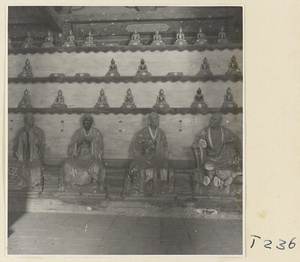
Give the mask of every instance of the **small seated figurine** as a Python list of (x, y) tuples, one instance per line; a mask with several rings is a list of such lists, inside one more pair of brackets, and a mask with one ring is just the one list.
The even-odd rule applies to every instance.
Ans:
[(151, 45), (160, 46), (165, 45), (164, 41), (162, 40), (161, 35), (160, 35), (158, 30), (156, 30), (155, 35), (153, 37), (153, 41)]
[(103, 192), (105, 189), (105, 184), (106, 174), (104, 165), (102, 161), (103, 145), (103, 140), (101, 132), (96, 128), (92, 126), (94, 121), (92, 115), (86, 113), (82, 118), (82, 127), (76, 131), (71, 140), (71, 143), (69, 149), (69, 157), (62, 165), (59, 171), (59, 191), (65, 191), (66, 187), (70, 185), (73, 188), (81, 189), (81, 186), (90, 185), (92, 193)]
[(131, 37), (131, 41), (130, 39), (129, 45), (132, 46), (132, 45), (135, 46), (141, 46), (143, 45), (140, 40), (140, 36), (137, 32), (137, 30), (135, 30), (133, 35)]
[(118, 71), (117, 64), (116, 66), (115, 61), (113, 58), (111, 61), (111, 65), (109, 66), (109, 70), (106, 75), (107, 77), (110, 76), (108, 77), (120, 76), (119, 72)]
[(48, 33), (48, 35), (45, 39), (45, 42), (43, 43), (42, 48), (50, 48), (55, 47), (53, 43), (53, 37), (51, 35), (51, 31), (49, 29)]
[(179, 46), (183, 46), (187, 45), (187, 40), (186, 42), (185, 37), (182, 31), (183, 31), (182, 27), (180, 27), (179, 31), (180, 32), (176, 34), (176, 40), (174, 44), (174, 45)]
[(100, 94), (99, 98), (98, 96), (98, 101), (95, 106), (95, 108), (108, 108), (109, 106), (108, 101), (107, 103), (107, 98), (105, 94), (103, 89), (101, 89)]
[(195, 109), (202, 108), (207, 108), (207, 106), (204, 100), (204, 96), (203, 96), (201, 88), (199, 87), (198, 91), (197, 89), (197, 94), (195, 95), (194, 100), (191, 106), (191, 108)]
[(225, 31), (224, 33), (224, 28), (222, 25), (221, 30), (218, 35), (218, 39), (217, 43), (221, 45), (225, 45), (229, 42), (228, 41)]
[(58, 96), (56, 97), (54, 102), (51, 107), (54, 108), (67, 108), (67, 106), (64, 102), (64, 95), (63, 97), (62, 92), (60, 89), (58, 92)]
[(197, 76), (212, 76), (212, 72), (211, 72), (209, 64), (206, 57), (205, 57), (203, 61), (203, 64), (201, 65), (201, 69), (197, 74)]
[(63, 45), (63, 47), (76, 47), (75, 42), (74, 44), (75, 38), (73, 34), (73, 32), (71, 29), (69, 32), (70, 35), (68, 36), (66, 41)]
[(134, 98), (131, 92), (131, 89), (128, 89), (127, 92), (127, 94), (124, 99), (123, 106), (122, 104), (121, 108), (136, 108), (135, 101), (134, 103)]
[(14, 48), (12, 46), (12, 39), (11, 41), (10, 37), (8, 37), (8, 49)]
[(241, 174), (241, 170), (238, 159), (242, 159), (242, 149), (240, 140), (238, 136), (228, 129), (222, 126), (221, 127), (222, 118), (222, 114), (218, 113), (214, 113), (211, 117), (209, 126), (199, 131), (196, 135), (192, 146), (195, 152), (197, 160), (197, 171), (194, 175), (193, 181), (200, 186), (211, 187), (215, 187), (219, 189), (216, 193), (218, 192), (226, 195), (230, 194), (230, 186), (236, 176)]
[(17, 184), (18, 188), (36, 189), (42, 192), (43, 186), (42, 163), (43, 154), (44, 150), (44, 132), (38, 127), (34, 125), (35, 119), (32, 113), (26, 113), (24, 117), (24, 126), (18, 131), (16, 136), (14, 140), (14, 153), (18, 160), (20, 164), (19, 169), (20, 169)]
[(27, 31), (27, 37), (22, 45), (22, 48), (34, 48), (35, 46), (33, 44), (33, 38), (31, 38), (31, 35), (29, 31)]
[(202, 32), (202, 26), (201, 28), (200, 26), (199, 31), (197, 35), (197, 39), (195, 43), (195, 45), (199, 45), (203, 46), (207, 45), (208, 41), (206, 38), (205, 33)]
[(151, 73), (148, 72), (147, 65), (145, 63), (144, 59), (141, 59), (140, 66), (139, 64), (138, 70), (136, 74), (136, 76), (151, 76)]
[(234, 101), (233, 96), (231, 92), (231, 88), (229, 86), (226, 91), (226, 94), (224, 96), (224, 101), (222, 107), (223, 109), (230, 108), (236, 108), (238, 107), (236, 103)]
[(84, 46), (83, 44), (83, 47), (96, 47), (96, 45), (93, 41), (93, 39), (92, 34), (90, 29), (89, 34), (88, 38), (87, 36)]
[(162, 88), (159, 92), (159, 96), (158, 94), (157, 99), (155, 106), (154, 104), (153, 108), (169, 108), (169, 106), (167, 102), (166, 101), (166, 95), (165, 97), (164, 92)]
[(24, 94), (22, 98), (22, 99), (18, 105), (18, 108), (30, 109), (34, 107), (31, 104), (31, 98), (29, 94), (27, 88), (24, 92)]
[(159, 128), (159, 114), (153, 112), (148, 115), (148, 126), (143, 128), (137, 133), (133, 150), (133, 159), (130, 166), (129, 173), (130, 180), (132, 183), (132, 193), (136, 195), (145, 193), (152, 195), (158, 193), (171, 193), (174, 186), (174, 171), (169, 167), (168, 154), (168, 148), (167, 139), (164, 131)]
[(231, 59), (231, 61), (228, 66), (228, 70), (225, 75), (241, 75), (241, 71), (239, 67), (237, 62), (236, 61), (236, 57), (233, 55)]
[(25, 64), (24, 68), (23, 66), (23, 71), (17, 76), (19, 77), (33, 77), (33, 74), (29, 59), (26, 59)]

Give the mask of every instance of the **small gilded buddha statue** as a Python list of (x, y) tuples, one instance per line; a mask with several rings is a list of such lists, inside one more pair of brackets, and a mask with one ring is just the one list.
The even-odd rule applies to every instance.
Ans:
[(239, 67), (237, 62), (236, 61), (236, 57), (233, 55), (231, 59), (231, 61), (228, 66), (228, 72), (227, 70), (226, 75), (241, 75), (241, 71)]
[(26, 59), (25, 63), (25, 67), (24, 65), (22, 72), (17, 76), (20, 77), (33, 77), (33, 74), (29, 59)]
[(108, 78), (108, 76), (111, 77), (120, 76), (119, 72), (118, 71), (117, 65), (115, 64), (115, 60), (113, 59), (112, 58), (111, 63), (109, 67), (109, 70), (106, 75)]
[(66, 41), (63, 45), (63, 47), (76, 47), (75, 42), (75, 38), (73, 34), (73, 32), (71, 29), (69, 32), (69, 36), (68, 36)]
[(100, 94), (98, 98), (98, 102), (96, 103), (95, 108), (108, 108), (109, 106), (108, 101), (107, 103), (107, 98), (105, 94), (103, 89), (101, 89)]
[(138, 70), (136, 74), (136, 76), (151, 76), (151, 73), (148, 72), (147, 65), (146, 65), (144, 60), (142, 57), (140, 64), (138, 68)]
[(204, 100), (204, 96), (203, 96), (201, 88), (199, 87), (198, 91), (197, 89), (197, 94), (195, 95), (194, 100), (191, 106), (191, 108), (202, 108), (206, 107), (207, 109), (207, 106)]
[(86, 40), (84, 45), (82, 46), (85, 47), (96, 47), (96, 45), (93, 41), (93, 37), (90, 29), (88, 37), (86, 37)]
[(225, 32), (224, 33), (224, 28), (222, 25), (221, 30), (218, 35), (218, 44), (222, 45), (226, 45), (228, 42), (227, 36)]
[(33, 44), (33, 37), (32, 39), (31, 34), (28, 30), (27, 33), (27, 37), (22, 45), (22, 48), (34, 48), (35, 46)]
[(167, 102), (166, 101), (166, 95), (165, 97), (163, 89), (160, 89), (159, 94), (157, 97), (156, 104), (152, 107), (155, 108), (169, 108), (169, 106)]
[(138, 30), (135, 30), (133, 36), (132, 34), (131, 39), (129, 43), (130, 47), (131, 45), (136, 46), (141, 46), (143, 45), (140, 40), (140, 36), (137, 31)]
[(176, 35), (176, 40), (174, 44), (174, 45), (179, 46), (183, 46), (187, 45), (187, 41), (185, 39), (185, 35), (183, 34), (183, 30), (181, 26), (179, 29), (179, 31)]
[(55, 47), (53, 43), (53, 37), (51, 36), (51, 32), (49, 29), (48, 34), (49, 35), (45, 38), (45, 42), (42, 44), (42, 48), (50, 48)]
[(153, 41), (151, 45), (159, 46), (164, 45), (165, 45), (164, 41), (162, 40), (161, 35), (160, 35), (158, 30), (157, 29), (153, 37)]
[(54, 102), (51, 107), (54, 108), (67, 108), (67, 106), (64, 102), (64, 97), (61, 90), (59, 90), (58, 93), (57, 97), (56, 97)]
[(132, 94), (131, 89), (128, 89), (127, 92), (127, 94), (124, 99), (123, 106), (122, 104), (121, 108), (136, 108), (135, 101), (134, 103), (134, 98)]
[(203, 65), (202, 63), (201, 68), (198, 74), (196, 75), (199, 76), (212, 76), (212, 72), (211, 72), (209, 63), (208, 62), (206, 56), (203, 61)]
[(224, 96), (224, 101), (222, 106), (223, 110), (225, 108), (236, 108), (238, 107), (236, 103), (235, 104), (233, 96), (231, 92), (231, 88), (229, 86), (226, 91), (226, 94)]
[(24, 94), (22, 98), (22, 99), (18, 105), (18, 108), (30, 109), (34, 107), (31, 104), (31, 98), (29, 94), (27, 88), (24, 92)]
[(203, 46), (207, 45), (208, 41), (206, 38), (205, 33), (203, 33), (202, 28), (201, 26), (199, 29), (199, 31), (197, 35), (197, 39), (195, 43), (195, 45), (199, 45)]

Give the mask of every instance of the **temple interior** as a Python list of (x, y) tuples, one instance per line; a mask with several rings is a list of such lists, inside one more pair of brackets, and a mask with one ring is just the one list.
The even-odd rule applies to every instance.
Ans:
[[(115, 6), (57, 6), (53, 7), (21, 6), (9, 6), (8, 11), (8, 60), (7, 64), (8, 86), (7, 90), (8, 126), (8, 170), (9, 210), (29, 210), (42, 207), (25, 204), (17, 197), (22, 194), (29, 198), (50, 198), (76, 202), (80, 196), (91, 202), (101, 199), (133, 200), (137, 195), (145, 202), (153, 199), (194, 199), (195, 201), (210, 197), (220, 197), (213, 203), (206, 202), (206, 208), (223, 209), (226, 205), (223, 200), (228, 200), (233, 211), (241, 215), (243, 192), (243, 73), (243, 13), (241, 7), (237, 7)], [(155, 112), (159, 117), (159, 128), (164, 131), (167, 140), (168, 172), (166, 181), (170, 184), (172, 170), (172, 184), (167, 192), (151, 193), (133, 192), (135, 177), (131, 177), (138, 131), (149, 126), (149, 114)], [(70, 148), (75, 132), (81, 128), (84, 132), (83, 121), (87, 115), (93, 118), (92, 126), (102, 133), (102, 144), (101, 160), (107, 174), (101, 191), (92, 191), (88, 185), (79, 185), (72, 180), (68, 189), (60, 190), (60, 183), (65, 177), (60, 176), (61, 167), (70, 156)], [(210, 125), (210, 121), (215, 114), (222, 116), (222, 146), (227, 138), (227, 131), (239, 140), (240, 152), (234, 172), (226, 161), (226, 173), (221, 167), (215, 175), (201, 161), (193, 145), (197, 133)], [(30, 185), (29, 179), (23, 178), (31, 172), (32, 151), (28, 163), (25, 159), (22, 145), (33, 143), (33, 138), (26, 139), (20, 134), (28, 115), (34, 116), (34, 125), (44, 133), (34, 141), (41, 139), (31, 151), (37, 150), (41, 164), (36, 164), (40, 169), (41, 177), (38, 189)], [(23, 159), (16, 155), (16, 147), (23, 152)], [(209, 145), (205, 145), (202, 149), (208, 157), (211, 152), (206, 152)], [(157, 177), (162, 179), (162, 173), (156, 166)], [(156, 175), (152, 174), (154, 187)], [(92, 178), (91, 186), (97, 179)], [(91, 148), (95, 150), (93, 142)]]

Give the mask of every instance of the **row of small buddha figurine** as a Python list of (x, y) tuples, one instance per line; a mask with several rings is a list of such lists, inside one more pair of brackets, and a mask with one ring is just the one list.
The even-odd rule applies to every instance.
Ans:
[[(241, 75), (241, 71), (236, 61), (236, 57), (233, 55), (229, 64), (228, 65), (228, 69), (225, 75)], [(136, 77), (149, 77), (152, 75), (151, 74), (148, 70), (147, 66), (144, 59), (141, 59), (140, 64), (138, 67), (138, 70), (136, 74)], [(208, 76), (208, 77), (213, 75), (210, 69), (210, 66), (208, 62), (206, 57), (205, 57), (201, 66), (200, 70), (197, 74), (197, 76), (204, 76), (202, 77)], [(18, 76), (19, 77), (33, 77), (33, 72), (29, 59), (26, 59), (25, 64), (22, 71)], [(112, 59), (106, 77), (120, 77), (120, 73), (118, 72), (118, 68), (116, 64), (114, 59)], [(176, 73), (172, 72), (174, 73), (168, 73), (168, 76), (183, 76), (183, 73)], [(87, 73), (79, 73), (75, 75), (80, 77), (82, 76), (87, 77), (91, 76)], [(63, 76), (64, 78), (64, 74), (60, 74), (56, 73), (55, 74), (51, 74), (50, 77), (56, 77)]]
[[(67, 48), (72, 47), (76, 47), (75, 37), (71, 29), (67, 38), (65, 42), (63, 42), (62, 35), (63, 34), (59, 34), (57, 44), (57, 46)], [(208, 40), (201, 26), (197, 35), (197, 39), (194, 45), (206, 46), (208, 44)], [(178, 33), (176, 33), (176, 40), (174, 44), (176, 46), (184, 46), (188, 45), (184, 34), (181, 26)], [(141, 38), (136, 29), (130, 39), (129, 46), (142, 46)], [(225, 45), (229, 42), (225, 31), (222, 25), (221, 30), (218, 34), (218, 38), (217, 43), (220, 45)], [(44, 48), (53, 48), (55, 47), (54, 43), (54, 39), (49, 29), (48, 35), (45, 40), (41, 47)], [(158, 30), (154, 33), (153, 38), (152, 46), (164, 46), (165, 44)], [(27, 37), (22, 45), (22, 48), (36, 48), (33, 38), (31, 36), (30, 32), (27, 32)], [(86, 38), (85, 42), (81, 47), (94, 47), (98, 46), (94, 43), (94, 38), (90, 29), (88, 36)], [(12, 44), (12, 40), (8, 37), (8, 48), (13, 48)]]
[[(196, 95), (195, 95), (193, 103), (191, 104), (191, 108), (196, 109), (208, 109), (208, 107), (204, 100), (204, 96), (203, 96), (201, 88), (199, 88)], [(224, 96), (224, 100), (222, 108), (236, 108), (238, 107), (234, 100), (233, 95), (230, 87), (228, 87)], [(126, 108), (130, 109), (133, 108), (137, 108), (134, 101), (134, 97), (132, 94), (131, 89), (128, 89), (121, 108)], [(160, 89), (159, 94), (157, 97), (156, 102), (153, 108), (169, 108), (169, 104), (167, 102), (166, 96), (164, 93), (163, 89)], [(61, 90), (59, 90), (54, 102), (51, 107), (53, 108), (66, 109), (67, 107), (63, 94)], [(17, 108), (32, 109), (33, 107), (31, 103), (31, 98), (27, 89), (26, 89), (22, 98)], [(103, 89), (101, 89), (99, 97), (97, 102), (93, 108), (109, 108), (108, 100)]]

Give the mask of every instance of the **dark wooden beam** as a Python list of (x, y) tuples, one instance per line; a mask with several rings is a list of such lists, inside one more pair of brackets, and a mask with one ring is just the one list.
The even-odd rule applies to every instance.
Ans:
[(42, 14), (46, 16), (45, 17), (51, 25), (56, 31), (61, 32), (63, 31), (63, 22), (61, 20), (59, 16), (53, 7), (38, 7)]

